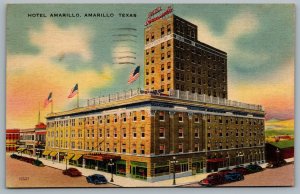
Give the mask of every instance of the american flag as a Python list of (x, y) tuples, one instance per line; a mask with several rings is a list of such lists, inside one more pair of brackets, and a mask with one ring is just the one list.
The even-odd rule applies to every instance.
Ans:
[(44, 108), (46, 108), (48, 104), (52, 102), (52, 92), (50, 92), (48, 97), (44, 102)]
[(71, 91), (69, 95), (68, 94), (68, 98), (72, 98), (73, 97), (77, 94), (78, 94), (78, 85), (77, 83)]
[(140, 66), (137, 66), (130, 74), (128, 81), (128, 84), (131, 84), (132, 83), (138, 79), (140, 74), (139, 75), (140, 70)]

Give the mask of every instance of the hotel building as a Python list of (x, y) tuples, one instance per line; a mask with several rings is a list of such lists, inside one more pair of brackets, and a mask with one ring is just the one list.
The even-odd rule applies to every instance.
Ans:
[[(66, 160), (75, 165), (111, 172), (124, 176), (152, 181), (156, 181), (173, 178), (171, 174), (175, 169), (177, 177), (215, 171), (232, 166), (243, 164), (264, 162), (264, 117), (265, 113), (260, 105), (255, 105), (233, 101), (227, 99), (227, 58), (226, 53), (201, 42), (197, 41), (197, 26), (173, 14), (169, 14), (154, 21), (145, 28), (145, 60), (144, 69), (145, 75), (144, 84), (144, 90), (132, 90), (103, 97), (88, 100), (87, 106), (67, 111), (47, 114), (47, 123), (46, 149), (43, 154), (47, 158), (62, 162)], [(111, 158), (115, 163), (111, 169), (108, 164)], [(171, 165), (174, 155), (177, 161), (176, 165)], [(153, 93), (153, 89), (163, 91)]]

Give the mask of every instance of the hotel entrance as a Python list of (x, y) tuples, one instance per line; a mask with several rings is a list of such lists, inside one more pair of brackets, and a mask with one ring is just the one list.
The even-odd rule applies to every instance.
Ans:
[(132, 178), (140, 179), (144, 179), (143, 180), (147, 179), (147, 163), (143, 162), (137, 162), (133, 161), (131, 162), (130, 173)]

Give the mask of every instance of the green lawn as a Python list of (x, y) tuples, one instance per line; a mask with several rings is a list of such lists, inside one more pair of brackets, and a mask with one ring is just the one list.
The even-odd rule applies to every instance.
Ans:
[(265, 136), (268, 137), (270, 137), (280, 135), (294, 135), (294, 131), (292, 130), (266, 130), (265, 132)]

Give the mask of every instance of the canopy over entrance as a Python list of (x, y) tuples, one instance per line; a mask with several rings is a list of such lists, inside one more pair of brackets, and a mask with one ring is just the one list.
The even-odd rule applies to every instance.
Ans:
[(84, 155), (83, 158), (86, 159), (94, 160), (103, 161), (107, 161), (111, 159), (115, 161), (118, 160), (122, 159), (121, 158), (120, 156), (111, 155), (107, 154), (98, 154), (96, 155)]

